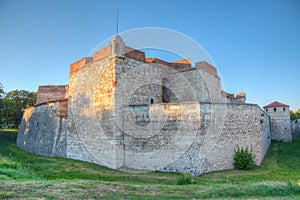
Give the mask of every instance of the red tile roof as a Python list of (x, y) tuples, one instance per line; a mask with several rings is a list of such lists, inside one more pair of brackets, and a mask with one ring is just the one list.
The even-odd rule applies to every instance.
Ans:
[(275, 101), (274, 102), (263, 107), (263, 108), (274, 107), (288, 107), (290, 106), (285, 104)]

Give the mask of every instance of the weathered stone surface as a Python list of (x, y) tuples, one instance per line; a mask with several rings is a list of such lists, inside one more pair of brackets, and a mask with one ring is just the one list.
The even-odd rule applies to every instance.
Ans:
[(59, 156), (91, 162), (106, 166), (115, 169), (125, 167), (148, 170), (179, 172), (187, 171), (193, 175), (197, 175), (208, 172), (232, 168), (234, 150), (237, 146), (250, 148), (255, 156), (255, 164), (260, 165), (267, 151), (270, 141), (269, 116), (256, 105), (252, 104), (246, 104), (229, 94), (221, 90), (219, 77), (216, 68), (205, 62), (196, 63), (196, 68), (192, 68), (189, 59), (177, 61), (171, 63), (155, 58), (146, 58), (143, 52), (126, 47), (121, 38), (117, 36), (112, 41), (109, 46), (95, 53), (93, 57), (81, 59), (70, 66), (70, 80), (67, 92), (68, 102), (53, 102), (26, 109), (23, 118), (17, 143), (19, 147), (34, 153), (50, 156)]
[(255, 164), (260, 165), (266, 153), (270, 143), (270, 132), (268, 126), (268, 117), (257, 105), (247, 104), (240, 105), (234, 104), (216, 104), (202, 103), (201, 106), (200, 113), (201, 119), (200, 128), (195, 137), (191, 146), (181, 157), (171, 164), (159, 170), (162, 171), (183, 172), (188, 171), (190, 174), (197, 175), (208, 172), (228, 169), (232, 169), (234, 151), (239, 145), (239, 147), (251, 149), (253, 154), (255, 155)]
[(20, 127), (19, 132), (17, 139), (17, 146), (27, 151), (41, 155), (50, 156), (60, 156), (65, 157), (66, 155), (67, 141), (66, 143), (67, 138), (64, 133), (66, 120), (65, 116), (67, 116), (62, 112), (67, 112), (67, 101), (59, 101), (51, 103), (44, 104), (34, 107), (33, 106), (25, 109), (24, 113)]
[(38, 93), (37, 97), (36, 104), (46, 103), (52, 101), (62, 100), (67, 98), (68, 90), (68, 86), (39, 86)]
[(120, 134), (113, 118), (115, 88), (115, 69), (115, 57), (110, 57), (92, 62), (82, 67), (70, 77), (69, 91), (68, 125), (66, 130), (68, 137), (67, 157), (75, 159), (85, 160), (113, 168), (118, 168), (122, 166), (123, 162), (123, 148)]
[(291, 129), (293, 136), (300, 137), (300, 119), (296, 119), (296, 120), (291, 121)]
[(200, 106), (199, 102), (192, 102), (188, 103), (153, 104), (141, 106), (129, 106), (124, 109), (124, 129), (123, 127), (124, 135), (125, 166), (131, 168), (150, 170), (159, 170), (175, 161), (190, 148), (197, 133), (200, 122)]
[(264, 107), (265, 111), (267, 112), (270, 117), (271, 138), (273, 140), (281, 141), (286, 142), (290, 142), (292, 141), (292, 137), (291, 122), (290, 117), (289, 106), (278, 102), (273, 102), (270, 107), (269, 105)]

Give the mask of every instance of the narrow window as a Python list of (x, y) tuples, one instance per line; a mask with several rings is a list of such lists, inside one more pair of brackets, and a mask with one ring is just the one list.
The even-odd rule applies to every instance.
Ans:
[(165, 103), (169, 103), (170, 97), (168, 85), (168, 80), (167, 78), (163, 78), (162, 81), (162, 102)]
[(274, 112), (276, 112), (276, 108), (274, 108)]
[(266, 107), (266, 112), (268, 112), (268, 109)]
[(154, 102), (153, 98), (151, 98), (151, 104), (155, 103)]
[(284, 106), (283, 111), (285, 111), (285, 107)]

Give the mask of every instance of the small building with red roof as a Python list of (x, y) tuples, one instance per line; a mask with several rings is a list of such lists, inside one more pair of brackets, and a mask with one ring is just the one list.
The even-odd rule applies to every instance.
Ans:
[(280, 102), (276, 101), (273, 102), (263, 107), (270, 117), (271, 139), (274, 140), (286, 142), (291, 142), (292, 140), (291, 128), (290, 113), (290, 106)]

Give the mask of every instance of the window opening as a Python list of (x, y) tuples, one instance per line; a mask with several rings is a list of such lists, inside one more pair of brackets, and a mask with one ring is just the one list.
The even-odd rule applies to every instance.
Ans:
[(152, 97), (150, 102), (151, 102), (152, 105), (154, 102), (154, 101)]

